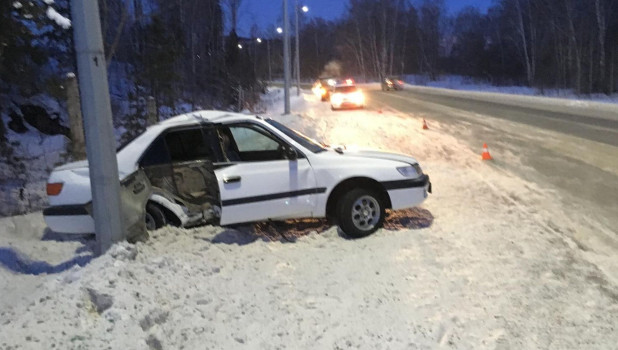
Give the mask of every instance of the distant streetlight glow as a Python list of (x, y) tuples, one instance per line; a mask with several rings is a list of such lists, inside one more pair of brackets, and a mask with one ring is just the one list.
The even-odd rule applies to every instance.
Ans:
[(262, 43), (262, 39), (261, 38), (257, 38), (256, 40), (258, 43)]
[(242, 49), (244, 47), (240, 44), (237, 45), (239, 49)]
[(276, 33), (282, 34), (283, 33), (283, 29), (281, 27), (277, 27), (276, 31), (278, 32)]
[(306, 13), (306, 12), (310, 11), (309, 10), (308, 6), (302, 6), (301, 10)]

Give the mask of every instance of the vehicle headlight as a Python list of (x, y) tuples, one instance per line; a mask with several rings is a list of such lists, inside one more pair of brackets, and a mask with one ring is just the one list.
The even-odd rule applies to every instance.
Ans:
[(359, 92), (354, 93), (352, 97), (353, 102), (360, 105), (364, 103), (364, 96), (362, 92), (358, 91)]
[(409, 166), (399, 167), (397, 169), (403, 176), (408, 177), (415, 178), (419, 176), (423, 175), (422, 169), (421, 169), (419, 164), (417, 163)]

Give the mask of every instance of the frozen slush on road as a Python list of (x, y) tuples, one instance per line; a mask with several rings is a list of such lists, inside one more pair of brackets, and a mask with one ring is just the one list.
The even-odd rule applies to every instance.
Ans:
[[(146, 206), (146, 221), (148, 229), (157, 229), (169, 223), (179, 226), (188, 226), (202, 223), (214, 223), (223, 225), (270, 220), (281, 220), (293, 218), (324, 217), (335, 219), (346, 234), (355, 237), (361, 237), (373, 233), (383, 224), (386, 209), (402, 209), (414, 207), (423, 202), (431, 191), (429, 176), (423, 173), (417, 161), (410, 156), (376, 151), (349, 151), (342, 148), (330, 148), (314, 141), (272, 119), (218, 111), (201, 111), (178, 116), (151, 127), (119, 151), (117, 157), (121, 181), (138, 171), (143, 171), (154, 189)], [(44, 210), (45, 221), (53, 231), (65, 233), (94, 233), (94, 224), (89, 210), (91, 199), (87, 162), (76, 162), (59, 167), (51, 173), (47, 186), (50, 206)]]

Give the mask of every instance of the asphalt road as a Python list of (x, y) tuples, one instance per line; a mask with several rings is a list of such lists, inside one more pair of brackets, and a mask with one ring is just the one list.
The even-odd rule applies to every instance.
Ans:
[(589, 227), (589, 232), (574, 232), (584, 247), (590, 235), (606, 244), (618, 249), (618, 106), (603, 104), (600, 108), (594, 104), (574, 105), (570, 102), (545, 104), (543, 99), (513, 99), (495, 94), (481, 95), (453, 93), (412, 88), (403, 91), (385, 92), (378, 90), (366, 90), (367, 108), (381, 110), (385, 113), (395, 113), (404, 117), (426, 119), (430, 128), (437, 122), (441, 128), (465, 142), (480, 155), (483, 143), (487, 143), (494, 160), (491, 165), (508, 171), (555, 193), (557, 198), (580, 215)]
[[(489, 100), (485, 101), (456, 96), (448, 96), (417, 91), (405, 90), (395, 94), (372, 90), (372, 94), (389, 100), (389, 104), (404, 106), (413, 100), (436, 104), (479, 114), (508, 120), (533, 126), (564, 133), (618, 147), (618, 118), (612, 119), (605, 113), (579, 109), (575, 109), (568, 112), (554, 106), (515, 105), (502, 103), (495, 100)], [(618, 117), (618, 105), (614, 115)]]

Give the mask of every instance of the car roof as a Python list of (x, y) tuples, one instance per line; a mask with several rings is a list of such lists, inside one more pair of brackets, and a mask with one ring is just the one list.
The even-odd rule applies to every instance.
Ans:
[(191, 125), (198, 123), (223, 123), (254, 118), (254, 116), (238, 113), (214, 110), (200, 110), (179, 115), (163, 121), (155, 125), (160, 125), (166, 128), (173, 126)]
[(255, 120), (258, 116), (223, 111), (211, 110), (202, 110), (200, 111), (191, 112), (176, 116), (158, 123), (149, 127), (140, 135), (126, 145), (123, 149), (118, 152), (118, 162), (119, 170), (127, 174), (133, 172), (139, 158), (146, 149), (163, 131), (172, 127), (179, 127), (207, 123), (227, 123), (241, 121)]

